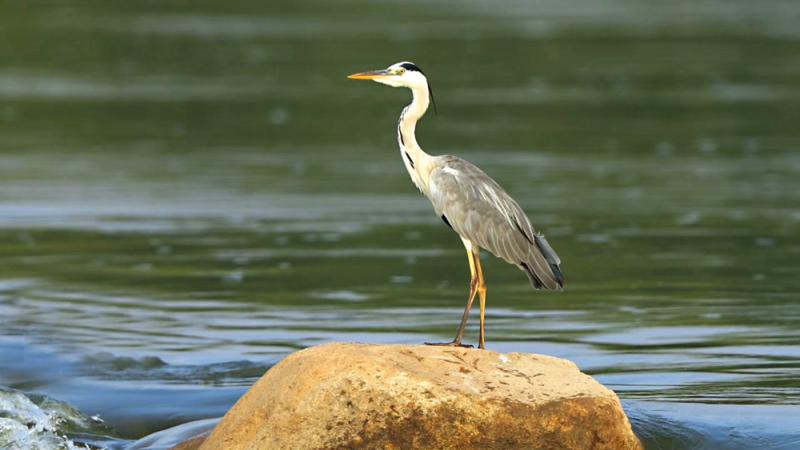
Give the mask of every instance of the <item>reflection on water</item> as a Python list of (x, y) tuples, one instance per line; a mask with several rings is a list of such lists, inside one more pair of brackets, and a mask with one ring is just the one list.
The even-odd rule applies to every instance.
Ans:
[[(42, 407), (40, 393), (75, 406), (74, 417), (97, 415), (106, 422), (49, 427), (4, 422), (0, 438), (56, 439), (50, 447), (73, 441), (112, 449), (165, 447), (220, 416), (257, 377), (291, 351), (332, 340), (414, 344), (453, 334), (467, 295), (467, 271), (459, 241), (436, 217), (408, 180), (395, 149), (393, 126), (408, 93), (345, 81), (345, 74), (406, 59), (416, 60), (430, 75), (441, 113), (420, 123), (420, 142), (432, 153), (455, 153), (481, 165), (515, 196), (562, 255), (569, 288), (561, 293), (532, 292), (519, 271), (487, 255), (489, 347), (499, 351), (541, 352), (570, 359), (619, 393), (637, 431), (649, 448), (794, 448), (800, 445), (796, 424), (800, 375), (799, 324), (800, 133), (796, 127), (800, 80), (797, 2), (604, 2), (511, 2), (501, 10), (476, 1), (449, 2), (446, 7), (382, 1), (360, 4), (307, 1), (285, 5), (239, 0), (222, 5), (129, 4), (124, 9), (63, 3), (47, 7), (4, 6), (0, 24), (8, 38), (0, 48), (0, 244), (0, 387), (0, 403), (16, 399), (9, 419)], [(132, 443), (153, 432), (184, 424), (163, 433)]]

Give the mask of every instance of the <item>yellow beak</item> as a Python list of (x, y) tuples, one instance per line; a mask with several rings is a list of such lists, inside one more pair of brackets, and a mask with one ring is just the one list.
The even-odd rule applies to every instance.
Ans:
[(389, 74), (386, 69), (377, 70), (371, 71), (352, 74), (347, 77), (348, 79), (363, 80), (371, 80), (382, 77), (388, 76)]

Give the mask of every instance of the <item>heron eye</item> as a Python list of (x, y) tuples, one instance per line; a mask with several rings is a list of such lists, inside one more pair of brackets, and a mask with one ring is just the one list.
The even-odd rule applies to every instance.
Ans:
[(398, 69), (397, 74), (400, 75), (404, 74), (406, 71), (407, 70), (403, 68), (399, 68), (401, 69)]

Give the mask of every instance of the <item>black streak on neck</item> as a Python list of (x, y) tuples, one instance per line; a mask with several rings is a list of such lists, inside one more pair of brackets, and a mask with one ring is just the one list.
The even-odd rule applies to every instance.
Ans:
[(415, 170), (415, 166), (414, 162), (409, 154), (409, 153), (404, 151), (404, 154), (410, 164), (413, 170), (414, 168)]

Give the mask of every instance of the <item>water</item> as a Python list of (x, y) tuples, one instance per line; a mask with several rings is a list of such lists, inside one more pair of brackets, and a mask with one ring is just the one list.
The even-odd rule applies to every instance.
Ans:
[(797, 2), (707, 2), (510, 2), (499, 8), (480, 2), (294, 2), (290, 4), (240, 1), (217, 5), (70, 3), (42, 6), (8, 2), (0, 13), (0, 249), (0, 444), (22, 448), (164, 448), (197, 430), (210, 427), (266, 369), (293, 350), (333, 340), (409, 344), (452, 336), (467, 295), (468, 270), (459, 241), (434, 215), (407, 178), (395, 146), (394, 123), (408, 93), (343, 77), (410, 58), (429, 73), (441, 113), (419, 125), (419, 140), (430, 153), (455, 153), (480, 165), (517, 198), (562, 257), (569, 288), (561, 293), (533, 292), (520, 271), (487, 255), (489, 347), (499, 351), (541, 352), (569, 359), (619, 393), (636, 431), (649, 448), (800, 448), (800, 305), (800, 237), (800, 130), (800, 38)]

